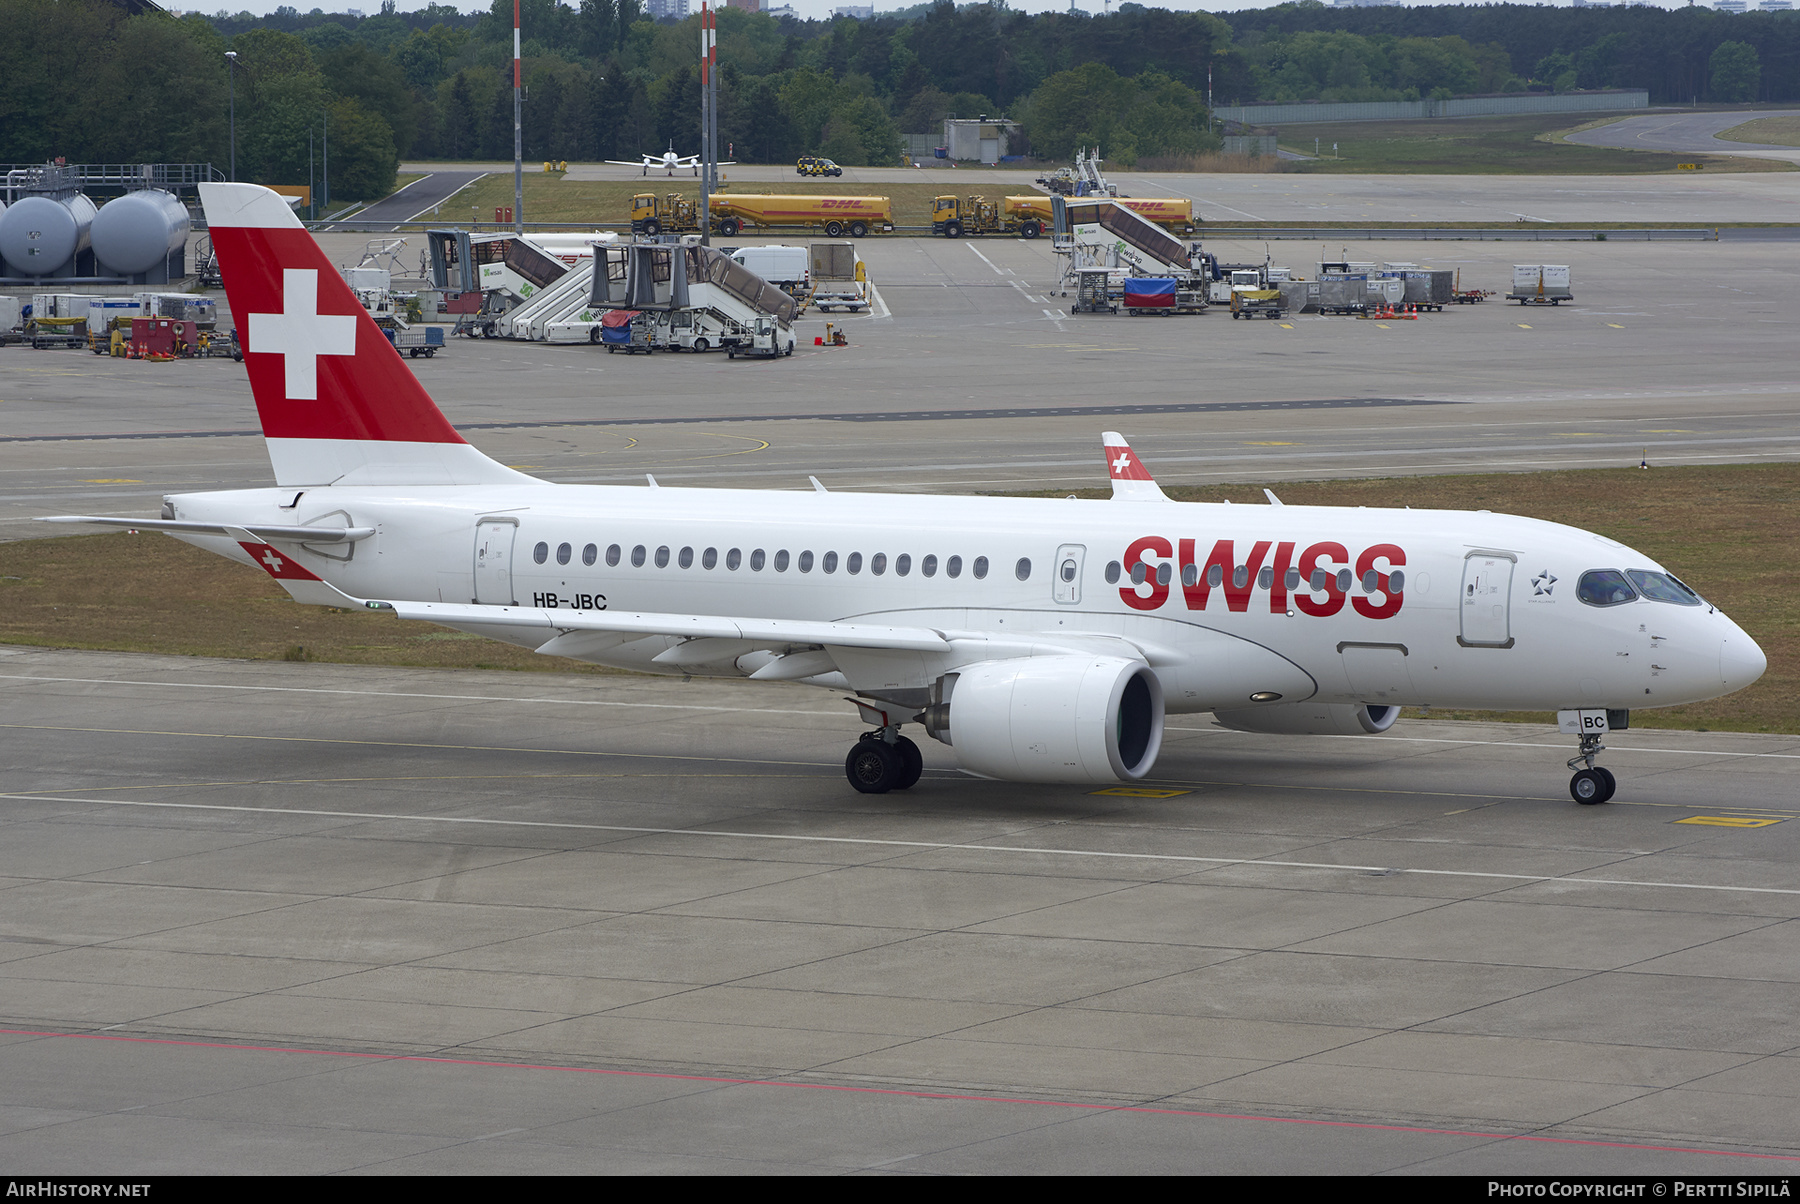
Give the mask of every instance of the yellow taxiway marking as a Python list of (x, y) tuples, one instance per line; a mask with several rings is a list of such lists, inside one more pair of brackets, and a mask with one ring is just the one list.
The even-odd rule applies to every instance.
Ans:
[(140, 480), (135, 479), (113, 478), (101, 478), (99, 479), (83, 479), (83, 483), (121, 484), (128, 483), (144, 483)]
[(1287, 323), (1279, 323), (1280, 326), (1285, 329), (1294, 329), (1294, 325)]
[(1702, 816), (1690, 817), (1674, 821), (1675, 823), (1725, 827), (1732, 828), (1760, 828), (1784, 822), (1782, 818), (1763, 818), (1744, 816)]
[(1663, 429), (1644, 429), (1638, 433), (1696, 433), (1691, 430), (1680, 428), (1665, 428)]
[(1252, 446), (1292, 446), (1297, 444), (1293, 441), (1247, 441), (1245, 445)]
[(1391, 328), (1387, 323), (1376, 323), (1378, 328), (1386, 330)]
[(1092, 795), (1160, 799), (1167, 799), (1190, 794), (1194, 791), (1183, 789), (1163, 789), (1121, 786), (1101, 789), (1088, 793)]
[(1534, 328), (1527, 324), (1519, 323), (1521, 324), (1516, 324), (1519, 328), (1528, 330)]
[(1615, 329), (1624, 329), (1623, 325), (1611, 323), (1607, 323), (1608, 326)]
[(1597, 432), (1562, 432), (1557, 434), (1553, 437), (1596, 437), (1601, 434)]

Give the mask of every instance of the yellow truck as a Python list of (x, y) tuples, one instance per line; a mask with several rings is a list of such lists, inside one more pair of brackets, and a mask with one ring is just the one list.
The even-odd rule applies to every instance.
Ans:
[[(1145, 198), (1103, 197), (1090, 199), (1111, 200), (1134, 211), (1144, 218), (1178, 234), (1190, 234), (1194, 231), (1193, 202), (1187, 199), (1171, 198)], [(1052, 197), (1044, 195), (1006, 197), (1008, 214), (1018, 223), (1034, 219), (1042, 229), (1052, 225)]]
[(1036, 239), (1051, 222), (1048, 198), (1036, 196), (1009, 196), (996, 203), (983, 196), (941, 196), (934, 198), (932, 218), (933, 232), (951, 238), (967, 235), (1014, 234), (1027, 239)]
[[(748, 228), (818, 228), (827, 236), (860, 238), (873, 231), (893, 232), (892, 200), (881, 196), (815, 196), (751, 195), (730, 193), (710, 197), (711, 232), (729, 238)], [(699, 212), (697, 201), (677, 194), (661, 195), (646, 193), (633, 196), (631, 221), (633, 233), (648, 234), (698, 232)]]

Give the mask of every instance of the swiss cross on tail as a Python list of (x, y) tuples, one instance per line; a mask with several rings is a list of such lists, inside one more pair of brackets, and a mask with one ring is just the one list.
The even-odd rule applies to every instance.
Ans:
[(1104, 432), (1103, 445), (1115, 500), (1142, 501), (1165, 501), (1169, 500), (1158, 487), (1148, 469), (1131, 449), (1122, 435), (1116, 432)]
[(282, 552), (269, 544), (239, 538), (239, 546), (272, 577), (281, 580), (319, 581), (318, 577), (300, 564), (290, 555)]

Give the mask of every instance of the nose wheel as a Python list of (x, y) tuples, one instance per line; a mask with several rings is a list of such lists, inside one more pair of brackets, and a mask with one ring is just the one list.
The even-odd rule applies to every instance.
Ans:
[(1579, 804), (1596, 805), (1608, 802), (1616, 791), (1616, 779), (1610, 771), (1593, 763), (1597, 754), (1605, 749), (1597, 734), (1585, 734), (1580, 737), (1580, 752), (1566, 763), (1573, 772), (1569, 787), (1572, 798)]
[(907, 789), (916, 784), (922, 774), (923, 764), (922, 754), (914, 742), (899, 734), (896, 726), (865, 733), (846, 757), (845, 768), (849, 783), (860, 793), (875, 794)]

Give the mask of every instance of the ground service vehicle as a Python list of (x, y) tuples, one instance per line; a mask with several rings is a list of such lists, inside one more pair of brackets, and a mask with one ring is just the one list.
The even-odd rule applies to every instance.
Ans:
[(999, 205), (983, 196), (939, 196), (934, 199), (932, 219), (933, 232), (951, 238), (970, 235), (1012, 234), (1028, 239), (1035, 239), (1042, 233), (1049, 219), (1037, 211), (1036, 203), (1046, 199), (1030, 197), (1005, 197)]
[(814, 156), (802, 156), (797, 162), (797, 174), (804, 176), (842, 176), (842, 168), (830, 159)]
[[(878, 196), (823, 196), (716, 194), (709, 199), (712, 233), (731, 238), (748, 228), (819, 228), (828, 236), (861, 238), (872, 231), (893, 232), (891, 199)], [(649, 235), (699, 231), (698, 203), (674, 193), (662, 198), (654, 194), (639, 194), (632, 199), (632, 232)]]
[(199, 184), (234, 317), (245, 323), (247, 371), (273, 467), (273, 486), (168, 495), (159, 518), (69, 515), (55, 520), (161, 531), (267, 573), (297, 601), (433, 622), (559, 656), (670, 675), (801, 682), (851, 695), (869, 730), (844, 759), (850, 785), (871, 794), (918, 784), (923, 758), (902, 727), (916, 723), (975, 776), (1044, 784), (1140, 780), (1155, 767), (1167, 714), (1211, 712), (1222, 726), (1259, 733), (1377, 736), (1408, 706), (1554, 711), (1577, 746), (1569, 792), (1580, 803), (1604, 803), (1617, 783), (1596, 761), (1605, 733), (1628, 725), (1628, 708), (1701, 701), (1746, 687), (1766, 671), (1765, 654), (1741, 628), (1653, 559), (1609, 538), (1547, 521), (1468, 511), (1171, 502), (1119, 434), (1102, 434), (1111, 500), (558, 484), (533, 478), (483, 455), (451, 426), (279, 195), (252, 184)]

